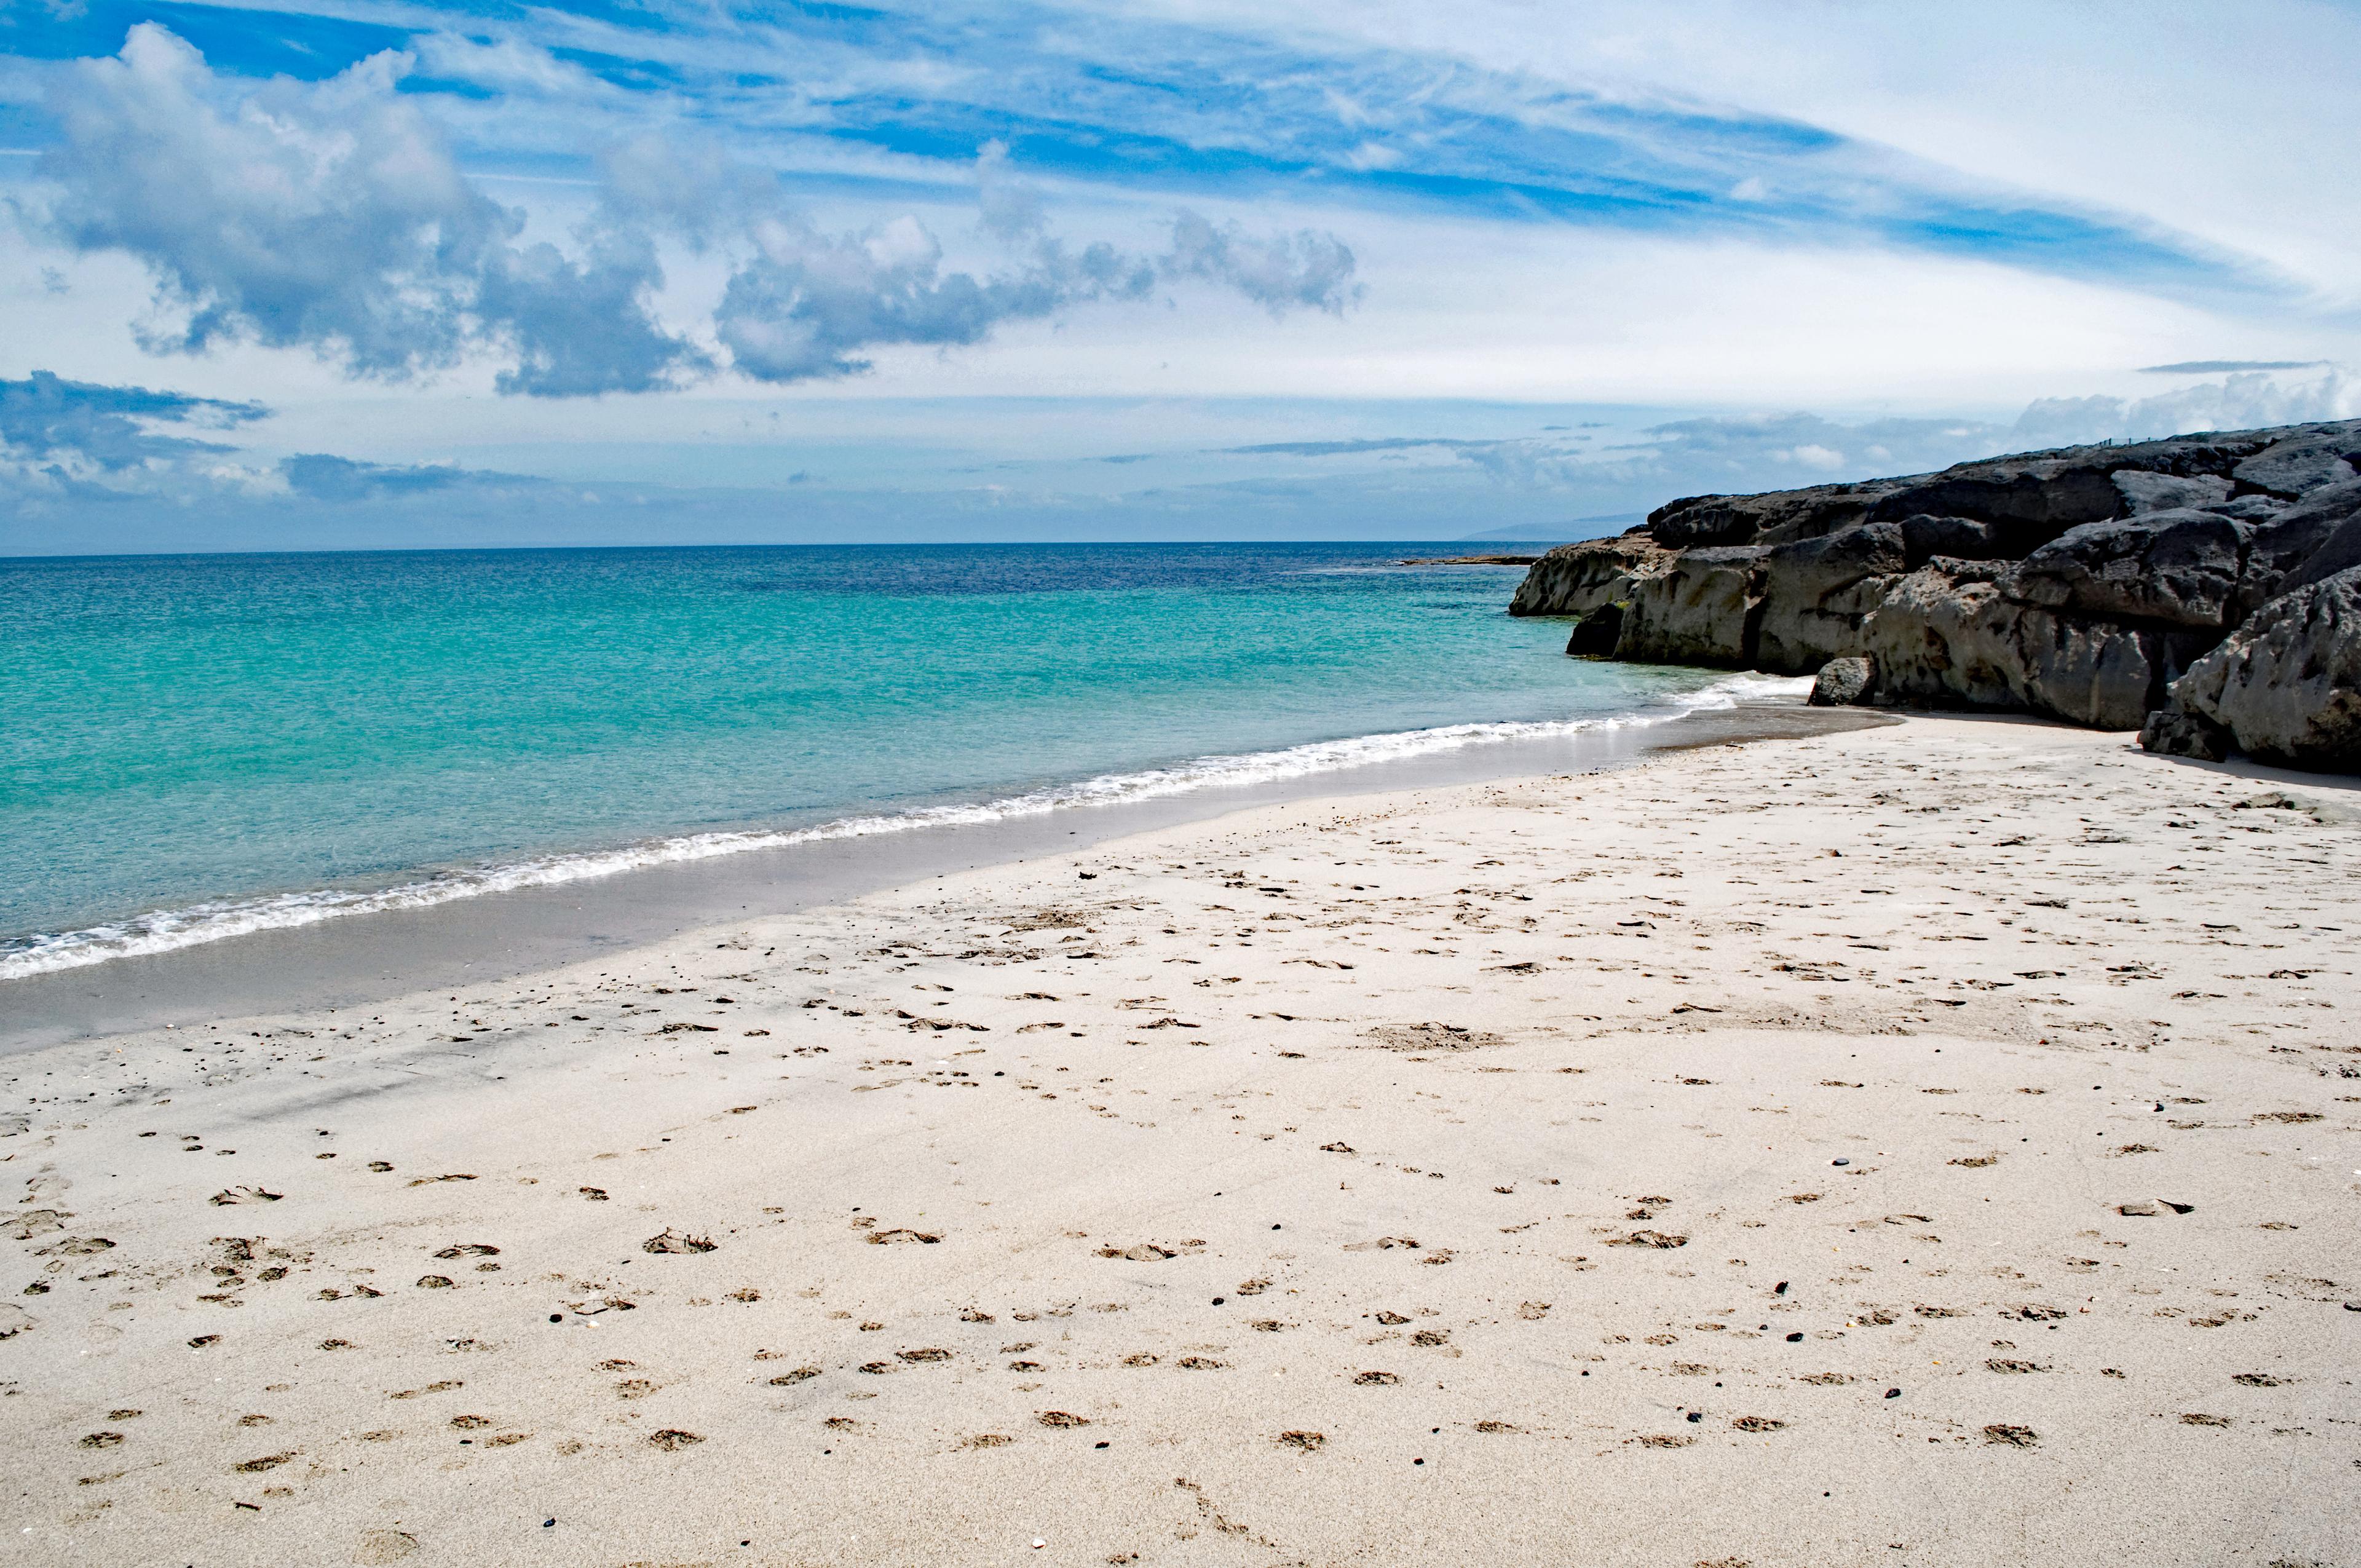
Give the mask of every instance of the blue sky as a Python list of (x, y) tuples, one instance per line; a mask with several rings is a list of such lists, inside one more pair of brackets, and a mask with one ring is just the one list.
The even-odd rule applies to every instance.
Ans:
[(841, 538), (1446, 537), (1520, 527), (1576, 536), (1674, 495), (1927, 467), (2015, 446), (2361, 412), (2348, 373), (2361, 315), (2361, 114), (2348, 85), (2361, 20), (2343, 4), (1986, 5), (1968, 16), (1870, 5), (1236, 5), (1213, 0), (1131, 5), (145, 5), (0, 1), (0, 552)]

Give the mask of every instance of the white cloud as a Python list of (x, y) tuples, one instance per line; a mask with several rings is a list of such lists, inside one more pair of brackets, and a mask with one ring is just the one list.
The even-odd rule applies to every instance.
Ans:
[(119, 57), (79, 62), (70, 86), (51, 97), (61, 137), (40, 165), (58, 188), (46, 214), (48, 231), (83, 252), (119, 250), (140, 258), (157, 280), (156, 313), (140, 335), (150, 351), (199, 353), (237, 340), (309, 349), (360, 376), (396, 380), (454, 365), (471, 350), (492, 346), (515, 357), (503, 389), (555, 395), (659, 388), (697, 362), (693, 348), (658, 327), (646, 303), (662, 280), (650, 247), (605, 242), (577, 262), (547, 245), (518, 246), (522, 216), (492, 202), (463, 177), (437, 128), (395, 86), (410, 61), (382, 53), (314, 85), (278, 78), (247, 90), (214, 74), (195, 49), (158, 25), (132, 27)]
[[(140, 339), (151, 352), (197, 354), (240, 342), (309, 350), (359, 377), (396, 382), (489, 356), (499, 391), (555, 397), (666, 389), (710, 373), (722, 349), (747, 377), (772, 383), (859, 375), (878, 347), (972, 345), (1006, 321), (1047, 318), (1089, 300), (1143, 300), (1158, 282), (1210, 281), (1279, 314), (1303, 308), (1339, 313), (1357, 299), (1353, 254), (1335, 236), (1303, 230), (1263, 236), (1184, 211), (1171, 220), (1171, 247), (1160, 256), (1129, 256), (1101, 241), (1071, 249), (1050, 233), (1040, 192), (1011, 172), (1005, 148), (988, 147), (976, 170), (983, 229), (1026, 252), (1016, 267), (978, 274), (945, 268), (941, 244), (915, 214), (887, 216), (857, 230), (830, 232), (785, 199), (775, 179), (716, 153), (643, 135), (609, 153), (601, 198), (564, 245), (526, 238), (526, 213), (497, 203), (461, 173), (441, 130), (397, 84), (418, 60), (383, 52), (321, 82), (247, 82), (215, 74), (190, 45), (156, 24), (138, 24), (117, 58), (82, 61), (50, 104), (62, 135), (40, 166), (53, 186), (41, 230), (79, 251), (136, 256), (156, 280), (155, 314)], [(516, 92), (579, 93), (586, 76), (538, 49), (434, 35), (419, 46), (429, 67)], [(730, 267), (701, 345), (659, 319), (663, 240), (720, 254)]]
[(2361, 417), (2361, 383), (2341, 367), (2332, 367), (2316, 378), (2262, 372), (2234, 374), (2220, 381), (2203, 382), (2145, 398), (2129, 400), (2107, 396), (2035, 400), (2011, 432), (2016, 441), (2032, 447), (2115, 439), (2141, 439), (2205, 431), (2247, 429)]

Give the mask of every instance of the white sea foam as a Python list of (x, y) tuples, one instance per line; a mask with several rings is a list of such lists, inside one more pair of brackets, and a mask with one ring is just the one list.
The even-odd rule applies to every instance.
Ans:
[(611, 850), (552, 855), (445, 872), (373, 890), (322, 889), (196, 904), (80, 929), (20, 938), (0, 951), (0, 981), (85, 966), (118, 958), (158, 954), (248, 933), (308, 926), (345, 916), (426, 907), (485, 894), (598, 878), (650, 866), (944, 826), (987, 823), (1173, 795), (1213, 787), (1266, 784), (1493, 742), (1659, 724), (1697, 712), (1730, 708), (1744, 701), (1799, 696), (1809, 689), (1809, 680), (1738, 674), (1643, 710), (1569, 720), (1471, 723), (1309, 743), (1270, 751), (1203, 757), (1166, 768), (1105, 775), (980, 803), (929, 806), (892, 814), (854, 816), (796, 829), (708, 832), (653, 839)]

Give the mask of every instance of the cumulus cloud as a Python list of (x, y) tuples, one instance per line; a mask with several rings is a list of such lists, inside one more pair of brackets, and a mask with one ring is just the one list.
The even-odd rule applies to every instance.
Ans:
[(1171, 249), (1160, 267), (1165, 276), (1202, 279), (1232, 287), (1278, 315), (1298, 307), (1340, 313), (1362, 297), (1363, 288), (1352, 280), (1356, 263), (1353, 253), (1336, 236), (1304, 230), (1261, 238), (1249, 236), (1235, 222), (1218, 226), (1194, 212), (1183, 211), (1174, 220)]
[(917, 219), (906, 216), (855, 235), (827, 235), (805, 220), (770, 219), (757, 230), (760, 253), (733, 274), (713, 320), (739, 370), (760, 380), (782, 382), (850, 376), (871, 368), (861, 350), (889, 345), (961, 345), (980, 342), (1004, 319), (1046, 316), (1070, 297), (1059, 280), (1038, 272), (981, 281), (966, 272), (943, 273), (941, 245)]
[(651, 389), (699, 365), (694, 349), (656, 323), (648, 302), (662, 282), (652, 247), (602, 244), (578, 262), (547, 245), (518, 246), (524, 214), (494, 203), (462, 176), (440, 131), (396, 87), (410, 57), (381, 52), (322, 82), (237, 83), (214, 74), (196, 49), (163, 27), (138, 23), (115, 58), (81, 61), (49, 103), (60, 134), (40, 167), (59, 191), (47, 214), (51, 233), (80, 250), (123, 250), (146, 263), (158, 282), (158, 317), (141, 331), (143, 347), (193, 353), (233, 341), (311, 349), (357, 375), (395, 380), (454, 364), (467, 351), (489, 347), (514, 358), (501, 389), (550, 396)]
[[(762, 382), (826, 379), (865, 372), (879, 346), (976, 345), (1005, 322), (1042, 318), (1090, 301), (1146, 299), (1160, 284), (1202, 282), (1239, 292), (1278, 315), (1299, 308), (1341, 313), (1359, 298), (1352, 251), (1334, 236), (1307, 230), (1262, 236), (1182, 211), (1162, 255), (1132, 255), (1103, 241), (1073, 247), (1051, 234), (1043, 193), (1014, 173), (1005, 146), (987, 144), (975, 164), (981, 232), (1016, 255), (1005, 269), (978, 272), (947, 268), (942, 244), (914, 216), (833, 233), (787, 203), (774, 178), (706, 149), (644, 137), (608, 151), (598, 203), (563, 245), (523, 238), (528, 215), (491, 200), (463, 174), (441, 129), (399, 84), (416, 68), (542, 93), (579, 90), (582, 72), (541, 52), (430, 34), (412, 52), (384, 51), (320, 82), (241, 81), (214, 73), (195, 49), (157, 23), (137, 24), (116, 57), (79, 61), (49, 102), (60, 133), (40, 168), (53, 192), (43, 220), (49, 236), (82, 251), (123, 251), (146, 264), (157, 282), (156, 312), (138, 334), (152, 353), (197, 353), (238, 341), (311, 350), (356, 376), (398, 381), (489, 356), (500, 392), (564, 398), (674, 388), (729, 366)], [(697, 332), (674, 331), (659, 317), (664, 243), (724, 255), (730, 269), (719, 305)]]
[(2025, 445), (2044, 446), (2115, 439), (2140, 439), (2212, 430), (2231, 430), (2352, 418), (2361, 414), (2361, 386), (2340, 367), (2331, 366), (2316, 379), (2289, 379), (2268, 369), (2254, 370), (2138, 400), (2096, 397), (2037, 400), (2023, 413), (2011, 433)]
[(943, 244), (922, 222), (909, 214), (852, 232), (829, 232), (785, 201), (775, 186), (708, 152), (683, 151), (649, 137), (610, 161), (606, 209), (619, 225), (673, 226), (699, 246), (741, 251), (711, 323), (735, 369), (757, 380), (780, 383), (849, 377), (872, 369), (871, 350), (893, 345), (961, 346), (981, 343), (1004, 323), (1044, 318), (1089, 302), (1144, 300), (1162, 282), (1205, 280), (1239, 291), (1279, 315), (1298, 307), (1340, 312), (1358, 298), (1351, 251), (1334, 236), (1306, 231), (1256, 239), (1235, 224), (1217, 227), (1191, 212), (1176, 215), (1170, 248), (1158, 256), (1135, 255), (1103, 240), (1074, 247), (1052, 233), (1040, 191), (1014, 174), (1005, 146), (990, 142), (975, 164), (980, 228), (1016, 255), (1002, 270), (948, 270)]

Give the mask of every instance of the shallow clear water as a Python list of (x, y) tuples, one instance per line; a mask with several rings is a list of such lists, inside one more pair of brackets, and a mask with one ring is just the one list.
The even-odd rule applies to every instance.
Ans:
[(1033, 811), (1338, 767), (1497, 734), (1662, 709), (1715, 684), (1710, 674), (1566, 660), (1563, 624), (1508, 619), (1513, 569), (1391, 565), (1418, 548), (1391, 544), (882, 547), (357, 554), (0, 561), (0, 978), (392, 903), (423, 902), (821, 834), (893, 830), (910, 822)]

